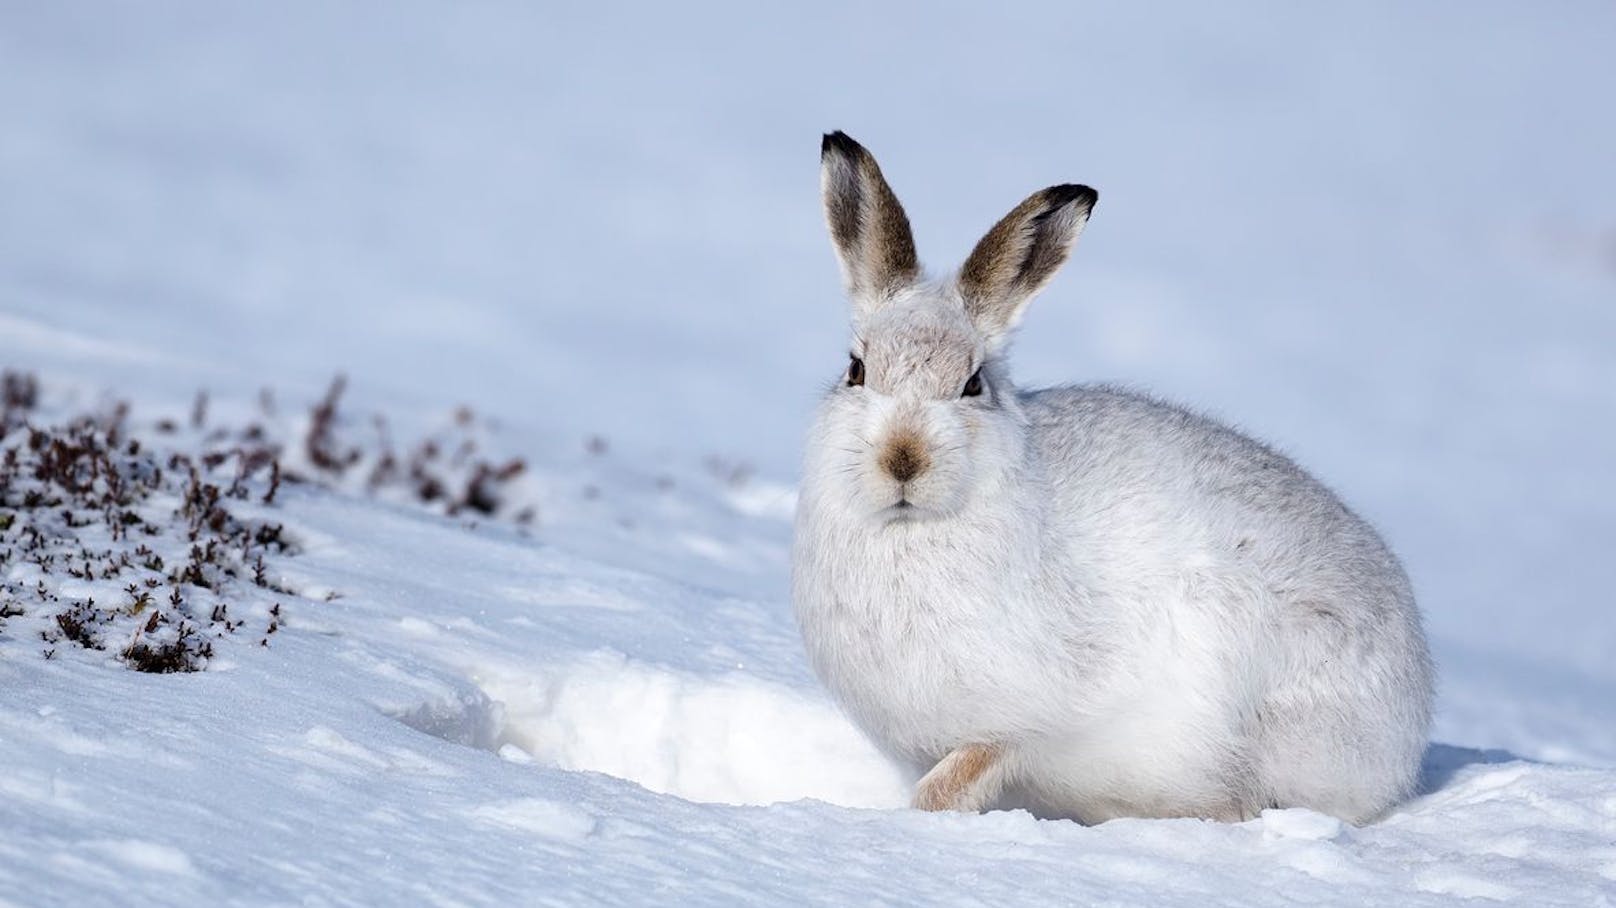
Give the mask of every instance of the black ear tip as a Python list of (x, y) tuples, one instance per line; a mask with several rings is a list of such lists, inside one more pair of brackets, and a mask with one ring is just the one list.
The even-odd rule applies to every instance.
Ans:
[(1082, 208), (1091, 210), (1096, 203), (1098, 198), (1097, 191), (1085, 185), (1075, 184), (1062, 184), (1048, 188), (1046, 192), (1046, 201), (1051, 208), (1059, 208), (1074, 203)]
[(842, 131), (838, 130), (823, 135), (821, 152), (822, 158), (834, 153), (840, 154), (848, 157), (859, 157), (866, 154), (865, 149), (857, 142)]

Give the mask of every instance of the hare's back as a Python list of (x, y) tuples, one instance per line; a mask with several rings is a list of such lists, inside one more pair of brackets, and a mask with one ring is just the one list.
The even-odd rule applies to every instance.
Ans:
[(1057, 487), (1075, 491), (1093, 482), (1108, 482), (1133, 495), (1155, 486), (1245, 500), (1253, 506), (1283, 508), (1322, 500), (1340, 507), (1334, 495), (1282, 454), (1207, 417), (1138, 392), (1106, 385), (1056, 387), (1026, 394), (1023, 402), (1029, 417), (1035, 445)]
[(1403, 572), (1373, 529), (1349, 510), (1334, 493), (1279, 452), (1209, 418), (1138, 393), (1108, 386), (1075, 386), (1028, 393), (1022, 401), (1030, 419), (1033, 442), (1051, 486), (1058, 519), (1069, 523), (1070, 535), (1100, 544), (1137, 545), (1141, 533), (1159, 534), (1174, 553), (1192, 549), (1290, 572), (1306, 565), (1341, 582), (1351, 573), (1356, 594), (1397, 599), (1408, 597)]

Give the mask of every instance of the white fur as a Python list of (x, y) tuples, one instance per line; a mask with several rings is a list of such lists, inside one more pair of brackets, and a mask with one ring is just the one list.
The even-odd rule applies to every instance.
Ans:
[[(1119, 816), (1251, 817), (1268, 806), (1313, 808), (1356, 823), (1371, 819), (1411, 792), (1426, 739), (1433, 682), (1418, 614), (1404, 571), (1376, 533), (1316, 480), (1274, 451), (1207, 419), (1137, 394), (1096, 386), (1018, 392), (1004, 369), (1002, 332), (971, 319), (955, 281), (919, 284), (861, 311), (853, 348), (867, 369), (863, 386), (838, 385), (822, 401), (808, 445), (792, 555), (795, 610), (814, 669), (852, 717), (883, 750), (918, 776), (964, 744), (993, 744), (1003, 751), (1004, 792), (994, 803), (1092, 823)], [(879, 466), (885, 440), (900, 430), (923, 437), (930, 468), (905, 486)], [(988, 390), (962, 399), (959, 389), (979, 364)]]

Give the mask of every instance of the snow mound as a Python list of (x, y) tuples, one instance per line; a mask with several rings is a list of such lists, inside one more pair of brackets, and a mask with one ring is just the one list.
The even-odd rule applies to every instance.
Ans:
[(808, 798), (852, 807), (894, 807), (906, 804), (908, 783), (825, 699), (738, 672), (708, 678), (637, 662), (617, 652), (602, 649), (547, 668), (525, 670), (486, 668), (475, 680), (478, 691), (393, 713), (405, 725), (455, 743), (495, 751), (510, 759), (512, 747), (545, 766), (602, 773), (692, 801), (755, 806)]

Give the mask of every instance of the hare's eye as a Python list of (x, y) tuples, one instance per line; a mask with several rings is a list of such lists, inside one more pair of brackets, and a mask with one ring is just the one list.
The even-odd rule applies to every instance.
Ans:
[(865, 377), (863, 360), (856, 356), (851, 356), (851, 362), (847, 374), (847, 384), (850, 386), (863, 386)]
[(982, 393), (983, 385), (980, 368), (973, 373), (967, 381), (962, 392), (962, 397), (971, 397), (978, 396)]

